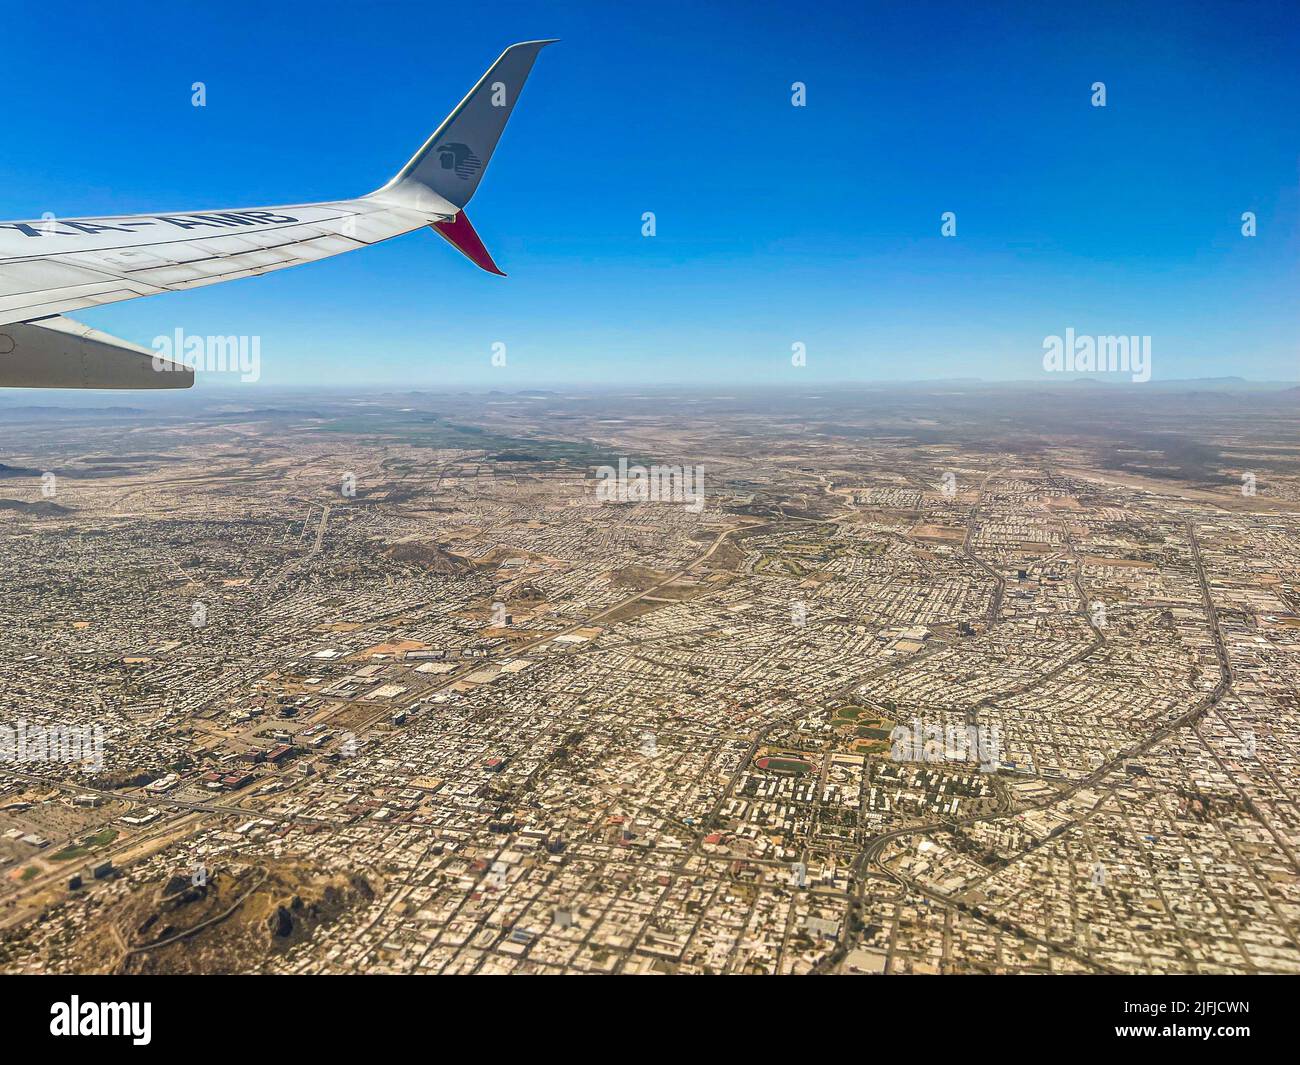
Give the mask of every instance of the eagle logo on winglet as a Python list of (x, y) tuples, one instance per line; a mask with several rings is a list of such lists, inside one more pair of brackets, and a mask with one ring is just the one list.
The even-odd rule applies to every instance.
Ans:
[(461, 180), (467, 180), (482, 167), (481, 159), (464, 143), (449, 142), (437, 146), (435, 150), (442, 170), (452, 170)]

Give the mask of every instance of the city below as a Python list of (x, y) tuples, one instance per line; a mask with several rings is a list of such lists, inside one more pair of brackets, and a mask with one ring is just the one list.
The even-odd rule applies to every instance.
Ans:
[(11, 973), (1300, 973), (1300, 814), (1295, 803), (1300, 663), (1300, 389), (1188, 384), (1160, 389), (943, 385), (795, 392), (282, 393), (250, 405), (229, 393), (33, 404), (8, 396), (0, 429), (0, 649), (6, 662), (0, 740), (0, 970)]

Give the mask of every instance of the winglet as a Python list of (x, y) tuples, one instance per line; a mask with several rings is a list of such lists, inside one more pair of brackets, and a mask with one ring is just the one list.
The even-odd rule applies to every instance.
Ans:
[(508, 47), (400, 172), (385, 186), (372, 195), (381, 198), (408, 199), (418, 203), (428, 199), (428, 191), (459, 209), (469, 202), (477, 188), (539, 52), (554, 40), (521, 42)]
[(501, 276), (507, 276), (496, 265), (464, 211), (462, 211), (451, 218), (434, 223), (430, 226), (476, 265), (488, 272)]

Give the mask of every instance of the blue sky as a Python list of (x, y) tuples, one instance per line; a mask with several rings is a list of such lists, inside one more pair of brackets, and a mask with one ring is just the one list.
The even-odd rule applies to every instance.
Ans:
[[(79, 313), (80, 320), (142, 344), (161, 334), (255, 334), (262, 338), (262, 383), (509, 388), (567, 384), (822, 382), (940, 377), (1039, 378), (1044, 336), (1065, 332), (1151, 334), (1155, 379), (1223, 375), (1300, 380), (1300, 20), (1293, 3), (1012, 5), (827, 3), (337, 4), (322, 0), (301, 4), (41, 4), (8, 11), (0, 217), (15, 219), (269, 205), (346, 197), (375, 189), (397, 170), (508, 42), (546, 36), (563, 40), (542, 54), (469, 213), (509, 279), (482, 275), (431, 233), (417, 233), (364, 251), (260, 278)], [(1257, 212), (1259, 236), (1241, 237), (1241, 212)], [(942, 212), (957, 213), (957, 237), (940, 237)], [(807, 107), (791, 107), (792, 82), (807, 83)], [(1092, 82), (1106, 82), (1107, 107), (1090, 106)], [(642, 212), (656, 212), (658, 236), (641, 237)], [(207, 84), (207, 107), (190, 106), (192, 82)], [(493, 343), (506, 343), (507, 367), (489, 365)], [(806, 344), (807, 366), (789, 365), (793, 342)]]

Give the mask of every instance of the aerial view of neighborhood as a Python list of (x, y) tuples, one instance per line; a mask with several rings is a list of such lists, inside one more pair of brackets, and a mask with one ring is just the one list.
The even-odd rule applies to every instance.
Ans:
[(1082, 380), (1044, 386), (967, 382), (836, 389), (405, 392), (200, 392), (167, 399), (96, 395), (72, 404), (10, 393), (0, 421), (0, 699), (0, 970), (6, 973), (1259, 974), (1300, 972), (1300, 761), (1300, 389), (1227, 380), (1125, 387)]

